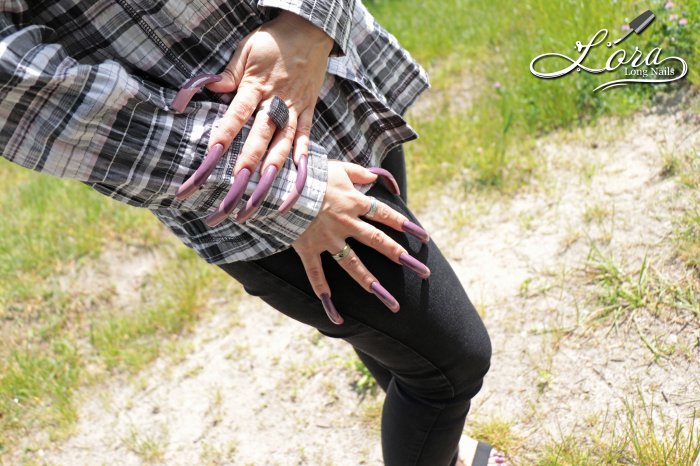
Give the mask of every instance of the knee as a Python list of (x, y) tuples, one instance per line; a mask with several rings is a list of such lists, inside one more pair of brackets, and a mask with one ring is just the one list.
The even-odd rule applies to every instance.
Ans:
[(485, 376), (490, 368), (492, 352), (491, 342), (488, 334), (482, 323), (479, 329), (473, 329), (457, 348), (452, 351), (449, 363), (445, 371), (446, 375), (452, 386), (454, 398), (473, 398), (481, 388)]

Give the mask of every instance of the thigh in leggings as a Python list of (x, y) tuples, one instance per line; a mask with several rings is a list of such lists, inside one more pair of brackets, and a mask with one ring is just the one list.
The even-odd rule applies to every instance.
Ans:
[[(452, 268), (433, 241), (425, 245), (413, 237), (377, 222), (367, 220), (386, 233), (405, 248), (408, 252), (430, 268), (431, 276), (425, 280), (371, 248), (349, 237), (347, 241), (362, 261), (381, 283), (400, 303), (400, 311), (394, 314), (372, 294), (367, 292), (344, 271), (327, 252), (322, 255), (323, 268), (330, 287), (333, 302), (345, 321), (341, 326), (329, 321), (306, 276), (301, 260), (292, 248), (259, 260), (238, 262), (220, 266), (241, 283), (249, 294), (259, 297), (276, 309), (294, 319), (314, 327), (327, 336), (346, 340), (360, 352), (371, 357), (376, 363), (390, 372), (403, 393), (426, 403), (444, 404), (459, 400), (468, 402), (481, 388), (483, 378), (489, 367), (491, 352), (490, 340), (482, 322)], [(416, 223), (420, 224), (401, 198), (391, 193), (378, 181), (367, 193), (392, 207)]]

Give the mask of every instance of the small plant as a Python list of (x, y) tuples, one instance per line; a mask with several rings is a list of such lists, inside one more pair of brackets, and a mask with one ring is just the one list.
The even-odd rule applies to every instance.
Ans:
[(133, 425), (128, 434), (122, 440), (123, 445), (129, 450), (139, 456), (145, 463), (160, 463), (164, 458), (168, 440), (168, 434), (167, 429), (164, 425), (156, 432), (145, 433), (139, 432)]
[(626, 273), (612, 258), (604, 255), (594, 244), (586, 261), (586, 271), (592, 283), (596, 285), (599, 290), (597, 300), (602, 305), (593, 316), (594, 319), (602, 319), (611, 318), (615, 325), (629, 317), (631, 312), (646, 306), (651, 303), (651, 295), (649, 291), (648, 279), (649, 265), (646, 255), (637, 273), (631, 275)]
[(353, 383), (353, 387), (356, 392), (364, 396), (368, 393), (376, 395), (377, 385), (376, 381), (371, 373), (360, 359), (354, 356), (352, 360), (348, 362), (348, 367), (353, 370), (356, 378)]

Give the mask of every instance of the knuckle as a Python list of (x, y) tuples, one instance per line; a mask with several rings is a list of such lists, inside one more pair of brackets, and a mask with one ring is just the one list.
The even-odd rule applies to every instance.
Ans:
[(322, 269), (318, 267), (311, 267), (308, 271), (307, 275), (312, 283), (322, 284), (323, 283), (324, 275)]
[(349, 268), (353, 269), (357, 269), (363, 266), (358, 256), (354, 254), (353, 254), (346, 258), (346, 264)]
[(379, 220), (389, 220), (392, 216), (392, 215), (389, 209), (385, 206), (380, 204), (378, 207), (377, 211), (376, 216)]
[(379, 245), (383, 243), (384, 241), (384, 236), (383, 234), (380, 230), (376, 229), (370, 233), (370, 241), (374, 244)]
[(225, 140), (229, 141), (233, 141), (236, 138), (237, 134), (234, 127), (229, 125), (225, 125), (220, 128), (221, 134)]
[(283, 133), (284, 138), (288, 139), (292, 139), (295, 135), (297, 131), (297, 127), (294, 125), (290, 123), (284, 128)]
[(305, 122), (298, 122), (296, 126), (296, 132), (304, 134), (310, 134), (311, 130), (311, 126), (309, 123)]
[(245, 102), (240, 102), (234, 107), (230, 110), (230, 114), (232, 119), (240, 124), (244, 123), (248, 120), (250, 115), (253, 113), (254, 109), (249, 103)]

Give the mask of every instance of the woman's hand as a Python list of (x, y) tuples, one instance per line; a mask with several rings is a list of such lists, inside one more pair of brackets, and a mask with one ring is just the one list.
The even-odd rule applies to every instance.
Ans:
[[(261, 26), (242, 40), (228, 65), (220, 75), (206, 75), (199, 81), (212, 91), (220, 93), (237, 92), (223, 118), (217, 123), (211, 135), (208, 152), (197, 174), (186, 181), (178, 191), (178, 198), (185, 198), (197, 190), (206, 179), (242, 128), (259, 107), (269, 106), (275, 96), (279, 96), (289, 109), (289, 118), (285, 127), (279, 130), (265, 110), (258, 112), (233, 171), (235, 183), (222, 205), (207, 221), (212, 226), (224, 220), (235, 208), (242, 196), (249, 178), (269, 148), (268, 154), (260, 168), (261, 179), (246, 205), (237, 213), (236, 220), (242, 222), (248, 219), (261, 205), (294, 144), (294, 161), (298, 169), (300, 178), (305, 169), (311, 128), (314, 110), (325, 75), (328, 57), (334, 42), (326, 33), (298, 15), (283, 10), (277, 17)], [(290, 198), (279, 210), (284, 213), (292, 203)], [(295, 194), (301, 194), (298, 185)]]
[[(330, 298), (331, 292), (323, 271), (320, 255), (324, 250), (334, 254), (344, 249), (346, 237), (352, 237), (383, 254), (393, 261), (409, 268), (425, 280), (430, 274), (430, 270), (423, 264), (408, 254), (404, 248), (379, 229), (359, 218), (369, 212), (371, 197), (359, 192), (352, 184), (367, 184), (376, 180), (377, 175), (357, 164), (330, 160), (328, 164), (328, 184), (323, 203), (317, 216), (301, 236), (291, 244), (300, 257), (314, 291), (321, 300), (330, 320), (338, 325), (344, 321), (335, 308)], [(363, 264), (353, 250), (349, 255), (337, 262), (367, 291), (373, 293), (393, 312), (399, 312), (399, 302), (386, 290)], [(424, 242), (428, 242), (428, 235), (424, 230), (384, 203), (379, 202), (377, 211), (371, 218), (400, 231), (404, 231), (415, 236)]]

